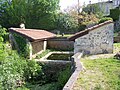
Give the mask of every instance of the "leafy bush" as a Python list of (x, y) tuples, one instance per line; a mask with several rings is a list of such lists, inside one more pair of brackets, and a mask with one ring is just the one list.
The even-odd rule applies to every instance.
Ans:
[(73, 32), (77, 31), (78, 27), (78, 21), (74, 18), (71, 16), (67, 14), (60, 14), (57, 20), (57, 29), (59, 30), (63, 33), (67, 33), (70, 32), (68, 33)]
[(101, 19), (100, 19), (99, 23), (103, 23), (103, 22), (111, 20), (112, 22), (113, 20), (113, 19), (109, 17), (105, 17)]
[(104, 10), (101, 10), (101, 9), (98, 4), (99, 3), (93, 4), (86, 5), (88, 6), (83, 8), (83, 12), (84, 12), (90, 15), (92, 13), (98, 17), (99, 18), (103, 17)]
[(116, 9), (111, 9), (110, 12), (110, 16), (114, 21), (119, 20), (120, 13), (120, 9), (118, 8), (114, 8)]
[(0, 24), (0, 42), (4, 42), (2, 41), (6, 40), (6, 39), (7, 31), (6, 33), (7, 29), (5, 28), (3, 28)]
[(30, 61), (23, 59), (25, 58), (20, 58), (15, 51), (12, 51), (6, 47), (6, 44), (1, 43), (0, 46), (0, 90), (12, 90), (25, 83), (23, 82), (26, 80), (33, 80), (36, 75), (41, 74), (41, 66), (40, 66), (34, 61)]
[(27, 64), (28, 65), (24, 66), (24, 76), (27, 81), (30, 81), (28, 80), (33, 81), (38, 77), (36, 76), (42, 75), (42, 70), (40, 65), (38, 64), (33, 60), (29, 61), (28, 59)]
[(88, 14), (84, 12), (83, 11), (80, 15), (79, 13), (79, 20), (78, 18), (79, 26), (79, 31), (84, 30), (84, 29), (94, 25), (95, 24), (97, 24), (99, 20), (99, 17), (98, 19), (96, 15), (91, 13), (92, 14)]

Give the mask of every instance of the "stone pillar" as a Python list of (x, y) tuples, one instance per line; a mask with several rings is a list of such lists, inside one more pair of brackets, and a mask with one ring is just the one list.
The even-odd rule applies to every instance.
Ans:
[(47, 40), (45, 40), (44, 43), (43, 49), (45, 52), (47, 45)]
[(28, 49), (29, 55), (29, 59), (32, 60), (32, 46), (31, 42), (27, 39), (26, 40)]

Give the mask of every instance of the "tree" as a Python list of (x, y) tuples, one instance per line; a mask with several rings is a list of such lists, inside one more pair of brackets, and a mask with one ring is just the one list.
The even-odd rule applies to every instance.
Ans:
[(98, 18), (102, 18), (103, 16), (103, 10), (101, 10), (100, 6), (99, 8), (99, 3), (95, 3), (97, 4), (90, 4), (83, 8), (83, 11), (88, 14), (92, 14), (91, 13), (96, 15)]
[(73, 17), (68, 14), (62, 13), (60, 13), (58, 18), (57, 21), (57, 29), (61, 31), (63, 33), (75, 33), (77, 31), (78, 27), (78, 21)]
[(5, 2), (1, 4), (0, 9), (0, 20), (1, 25), (7, 28), (12, 27), (17, 27), (21, 24), (19, 23), (25, 23), (26, 27), (29, 28), (37, 28), (50, 30), (48, 29), (54, 29), (55, 27), (55, 22), (57, 14), (57, 12), (59, 9), (59, 0), (13, 0), (10, 2), (9, 2), (6, 0)]

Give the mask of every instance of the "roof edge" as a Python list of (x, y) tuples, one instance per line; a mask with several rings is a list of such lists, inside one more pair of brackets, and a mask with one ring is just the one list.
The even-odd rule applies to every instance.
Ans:
[[(11, 32), (16, 33), (24, 37), (33, 42), (36, 41), (40, 41), (48, 39), (49, 38), (36, 39), (34, 39), (24, 34), (17, 32), (17, 29), (21, 29), (19, 28), (10, 28), (8, 29), (10, 33)], [(37, 29), (22, 29), (25, 30), (33, 30), (37, 31)], [(56, 37), (56, 34), (52, 33), (54, 36), (53, 37), (49, 37), (52, 38)], [(45, 31), (47, 30), (43, 30), (41, 31)], [(48, 30), (47, 32), (49, 32)], [(51, 33), (51, 32), (50, 31), (50, 33)]]
[(76, 38), (81, 37), (89, 33), (90, 31), (95, 30), (95, 29), (108, 24), (113, 23), (114, 23), (114, 22), (110, 20), (108, 21), (104, 21), (106, 22), (101, 23), (89, 28), (79, 32), (70, 37), (66, 38), (71, 41), (75, 41)]

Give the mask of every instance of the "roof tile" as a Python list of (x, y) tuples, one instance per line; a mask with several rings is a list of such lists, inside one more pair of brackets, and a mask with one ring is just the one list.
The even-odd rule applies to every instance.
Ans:
[(41, 40), (43, 40), (51, 38), (56, 37), (56, 35), (50, 32), (43, 30), (29, 29), (13, 28), (10, 28), (9, 30), (10, 32), (14, 32), (19, 34), (32, 41)]

